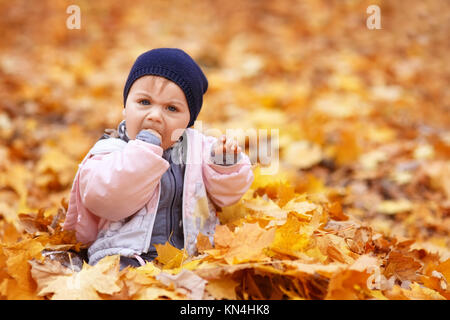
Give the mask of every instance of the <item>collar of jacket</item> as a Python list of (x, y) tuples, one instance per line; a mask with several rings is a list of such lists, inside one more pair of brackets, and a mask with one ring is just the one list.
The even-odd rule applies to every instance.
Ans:
[[(186, 146), (183, 142), (186, 131), (180, 137), (178, 141), (173, 144), (170, 148), (164, 150), (162, 157), (169, 161), (169, 156), (172, 160), (177, 159), (176, 164), (185, 164), (187, 155), (185, 154)], [(131, 140), (128, 138), (126, 127), (126, 123), (124, 119), (118, 125), (117, 129), (105, 129), (103, 134), (100, 140), (111, 138), (118, 138), (123, 141), (127, 143)]]
[[(113, 129), (109, 128), (104, 130), (104, 134), (103, 135), (99, 140), (110, 138), (118, 138), (128, 143), (130, 139), (129, 138), (127, 134), (126, 128), (126, 124), (125, 120), (122, 120), (119, 124), (117, 128), (118, 129)], [(181, 135), (179, 139), (170, 149), (177, 143), (182, 142), (184, 134), (182, 135)]]

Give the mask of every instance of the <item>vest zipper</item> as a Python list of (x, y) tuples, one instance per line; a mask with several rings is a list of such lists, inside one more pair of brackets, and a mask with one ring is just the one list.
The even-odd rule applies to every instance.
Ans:
[[(188, 143), (188, 135), (185, 131), (184, 133), (186, 141), (185, 145), (186, 149), (182, 148), (181, 156), (181, 160), (184, 164), (184, 171), (182, 193), (182, 197), (181, 201), (182, 205), (181, 215), (183, 232), (183, 248), (186, 250), (188, 247), (186, 229), (185, 212), (184, 207), (185, 209), (185, 198), (186, 192), (185, 194), (187, 172), (189, 162), (188, 159), (188, 148), (189, 148)], [(184, 163), (184, 153), (186, 156), (186, 160)]]
[[(154, 216), (152, 219), (151, 226), (150, 224), (149, 229), (146, 235), (146, 241), (145, 246), (143, 252), (146, 253), (150, 249), (151, 241), (151, 236), (152, 238), (154, 224), (157, 212), (158, 205), (157, 207), (156, 205), (156, 211)], [(161, 184), (159, 184), (158, 187), (158, 203), (160, 202), (161, 196)], [(146, 213), (149, 214), (149, 212)], [(151, 229), (151, 233), (150, 231)]]
[(171, 165), (170, 169), (171, 175), (171, 181), (173, 181), (174, 189), (174, 194), (172, 198), (171, 204), (169, 212), (169, 224), (168, 241), (171, 245), (175, 246), (175, 245), (172, 239), (173, 239), (173, 207), (176, 197), (176, 179)]

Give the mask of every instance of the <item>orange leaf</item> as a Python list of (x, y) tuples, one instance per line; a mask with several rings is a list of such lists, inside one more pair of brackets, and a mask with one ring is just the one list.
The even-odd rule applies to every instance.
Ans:
[(252, 224), (245, 223), (234, 233), (234, 238), (231, 243), (228, 252), (223, 256), (228, 264), (233, 264), (263, 259), (268, 257), (263, 253), (263, 249), (268, 247), (272, 242), (276, 231), (272, 228), (268, 230), (260, 228), (258, 223)]
[(158, 255), (156, 260), (164, 265), (164, 269), (168, 269), (177, 268), (181, 266), (183, 262), (187, 257), (186, 252), (177, 248), (173, 246), (167, 241), (164, 245), (160, 244), (156, 244), (154, 245), (157, 251)]

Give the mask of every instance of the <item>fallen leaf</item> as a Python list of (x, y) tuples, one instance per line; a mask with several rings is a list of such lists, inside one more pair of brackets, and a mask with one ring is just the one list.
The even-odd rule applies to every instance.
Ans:
[(156, 275), (156, 279), (157, 279), (166, 285), (170, 285), (171, 284), (178, 288), (186, 289), (189, 293), (188, 295), (189, 299), (199, 300), (203, 298), (205, 287), (207, 281), (198, 276), (193, 272), (189, 270), (184, 269), (179, 273), (175, 275), (168, 274), (163, 272)]
[(230, 248), (224, 256), (225, 261), (230, 264), (241, 263), (254, 260), (266, 259), (266, 254), (262, 251), (271, 244), (274, 238), (275, 232), (273, 228), (267, 230), (260, 228), (257, 223), (253, 224), (245, 223), (239, 230), (235, 231), (233, 239), (230, 244)]
[(112, 295), (118, 292), (122, 289), (119, 285), (119, 256), (108, 256), (102, 259), (94, 266), (84, 264), (82, 270), (71, 274), (67, 274), (67, 269), (61, 269), (61, 274), (55, 275), (55, 264), (50, 264), (40, 265), (36, 262), (32, 262), (32, 268), (31, 272), (38, 285), (39, 291), (36, 293), (40, 296), (49, 296), (53, 300), (80, 300), (103, 299), (107, 295)]
[(183, 262), (187, 257), (187, 253), (184, 251), (174, 247), (168, 241), (164, 244), (156, 244), (154, 245), (157, 251), (158, 255), (156, 259), (159, 262), (164, 266), (164, 269), (168, 269), (177, 268), (181, 266)]
[(206, 290), (216, 299), (221, 299), (236, 300), (236, 293), (235, 291), (236, 287), (239, 283), (229, 278), (219, 279), (209, 280), (206, 286)]

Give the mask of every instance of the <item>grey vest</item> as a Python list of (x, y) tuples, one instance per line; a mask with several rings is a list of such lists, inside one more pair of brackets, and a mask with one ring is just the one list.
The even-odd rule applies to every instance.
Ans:
[(182, 220), (182, 208), (183, 186), (185, 168), (185, 164), (177, 164), (172, 162), (171, 155), (172, 148), (164, 151), (162, 157), (170, 163), (169, 169), (165, 172), (161, 178), (161, 194), (153, 229), (151, 240), (151, 246), (148, 253), (140, 255), (147, 260), (152, 260), (158, 255), (153, 244), (163, 244), (168, 241), (176, 248), (182, 249), (184, 245)]

